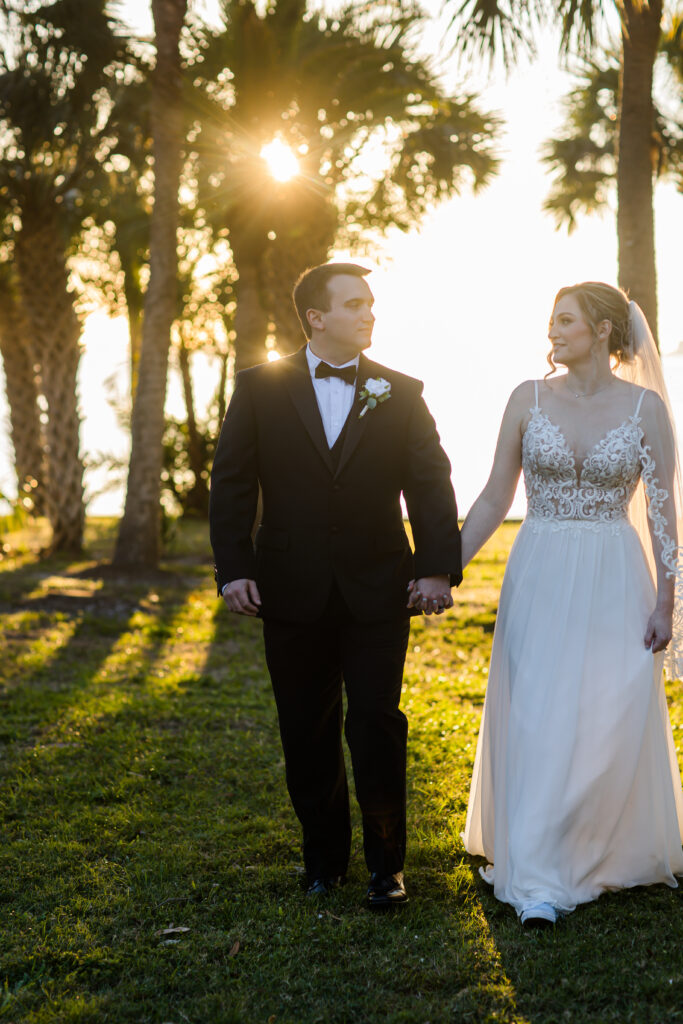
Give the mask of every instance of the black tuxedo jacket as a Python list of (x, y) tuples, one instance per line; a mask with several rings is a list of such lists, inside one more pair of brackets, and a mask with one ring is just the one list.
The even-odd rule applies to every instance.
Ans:
[[(448, 573), (454, 586), (462, 580), (460, 538), (448, 459), (440, 445), (435, 425), (422, 397), (422, 382), (360, 357), (357, 388), (336, 470), (328, 448), (304, 349), (292, 356), (240, 372), (221, 432), (213, 466), (210, 502), (211, 541), (214, 551), (218, 589), (233, 579), (254, 578), (262, 598), (262, 616), (298, 622), (315, 620), (324, 610), (334, 580), (355, 617), (363, 621), (377, 621), (405, 615), (409, 579)], [(391, 397), (360, 417), (363, 406), (357, 397), (366, 379), (380, 376), (391, 384)], [(405, 496), (415, 547), (413, 555), (402, 522), (401, 493)], [(253, 543), (252, 536), (260, 483), (264, 513)]]

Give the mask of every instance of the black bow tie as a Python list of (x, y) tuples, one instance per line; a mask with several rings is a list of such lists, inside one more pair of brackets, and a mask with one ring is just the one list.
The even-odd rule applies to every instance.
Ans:
[(357, 374), (357, 367), (353, 365), (343, 367), (333, 366), (322, 361), (316, 366), (315, 373), (315, 377), (321, 379), (333, 377), (338, 377), (346, 383), (350, 385), (354, 385)]

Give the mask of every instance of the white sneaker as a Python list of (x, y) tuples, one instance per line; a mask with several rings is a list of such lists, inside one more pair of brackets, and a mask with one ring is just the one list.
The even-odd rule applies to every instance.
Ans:
[(558, 916), (557, 910), (550, 904), (546, 902), (526, 907), (521, 913), (520, 918), (522, 925), (527, 928), (545, 928), (553, 925), (557, 922)]

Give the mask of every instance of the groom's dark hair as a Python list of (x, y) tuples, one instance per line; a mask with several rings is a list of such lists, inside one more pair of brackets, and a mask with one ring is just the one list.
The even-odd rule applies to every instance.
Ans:
[(305, 270), (298, 279), (293, 289), (292, 296), (297, 313), (306, 337), (310, 339), (312, 335), (312, 328), (305, 315), (310, 308), (328, 312), (330, 306), (330, 302), (327, 285), (331, 278), (343, 274), (359, 277), (365, 277), (371, 271), (353, 263), (327, 263)]

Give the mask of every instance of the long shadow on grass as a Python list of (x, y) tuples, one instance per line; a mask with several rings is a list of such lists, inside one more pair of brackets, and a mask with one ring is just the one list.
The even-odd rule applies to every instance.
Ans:
[[(134, 1022), (182, 1019), (221, 1022), (276, 1019), (292, 1024), (449, 1021), (486, 1019), (482, 1010), (512, 1022), (510, 994), (488, 931), (472, 913), (473, 889), (466, 871), (413, 870), (412, 901), (401, 913), (376, 916), (364, 909), (365, 869), (356, 857), (347, 885), (324, 904), (310, 903), (297, 885), (298, 833), (284, 788), (275, 714), (262, 656), (258, 623), (220, 618), (203, 670), (179, 675), (170, 687), (149, 675), (138, 686), (135, 700), (99, 717), (97, 735), (84, 733), (79, 751), (77, 787), (102, 772), (97, 736), (106, 737), (110, 778), (94, 804), (80, 803), (67, 815), (51, 851), (57, 880), (44, 882), (40, 980), (17, 990), (17, 1008), (45, 1009), (44, 988), (53, 1000), (55, 1019), (71, 1021), (70, 999), (92, 1000), (92, 1013), (78, 1020)], [(31, 965), (20, 939), (4, 956), (10, 991), (30, 973)], [(63, 751), (55, 755), (63, 773), (70, 761)], [(25, 927), (34, 924), (25, 905)]]
[[(111, 735), (138, 736), (137, 771), (149, 772), (156, 790), (154, 805), (162, 823), (177, 823), (179, 844), (196, 844), (194, 854), (200, 858), (207, 856), (216, 864), (241, 863), (239, 835), (243, 832), (250, 836), (250, 849), (258, 830), (272, 831), (280, 801), (287, 807), (276, 717), (259, 642), (260, 625), (241, 620), (224, 627), (222, 609), (217, 608), (213, 625), (222, 638), (210, 645), (200, 665), (171, 674), (164, 671), (163, 661), (151, 665), (136, 689), (135, 700), (102, 716), (97, 727)], [(178, 852), (162, 827), (160, 855), (177, 861)], [(123, 758), (119, 768), (134, 768)], [(272, 852), (272, 844), (263, 853), (267, 859)], [(201, 850), (204, 841), (210, 840), (210, 848)]]
[[(165, 770), (152, 740), (157, 731), (171, 742), (175, 732), (161, 713), (157, 726), (153, 715), (162, 710), (161, 701), (145, 701), (150, 667), (156, 664), (188, 596), (173, 577), (174, 588), (159, 586), (169, 578), (156, 574), (153, 586), (143, 580), (111, 586), (93, 602), (92, 596), (46, 595), (22, 596), (19, 587), (5, 611), (28, 616), (42, 628), (48, 628), (55, 614), (76, 624), (66, 643), (0, 694), (5, 739), (3, 786), (1, 795), (0, 894), (4, 919), (14, 921), (0, 941), (0, 959), (10, 995), (16, 991), (33, 1007), (50, 1005), (48, 991), (80, 971), (88, 975), (87, 964), (106, 976), (119, 960), (111, 929), (118, 888), (131, 892), (125, 867), (136, 842), (145, 843), (166, 783)], [(144, 870), (159, 875), (161, 843), (152, 848)], [(185, 774), (181, 781), (185, 788), (190, 781)], [(69, 1019), (58, 1010), (55, 1019)], [(21, 647), (20, 629), (14, 641)], [(95, 953), (104, 944), (107, 953)]]
[[(81, 985), (96, 1000), (101, 1020), (188, 1019), (220, 1021), (267, 1020), (306, 1022), (484, 1020), (484, 1011), (513, 1021), (510, 991), (488, 931), (472, 913), (473, 889), (468, 872), (444, 858), (442, 865), (411, 857), (411, 903), (399, 914), (372, 916), (364, 907), (366, 871), (357, 847), (346, 886), (321, 906), (306, 899), (298, 883), (299, 831), (286, 794), (275, 712), (263, 657), (259, 622), (228, 618), (218, 605), (213, 640), (202, 669), (177, 677), (171, 690), (148, 675), (135, 704), (118, 708), (99, 721), (118, 749), (117, 780), (99, 810), (98, 872), (87, 898), (95, 904), (97, 887), (108, 880), (108, 903), (85, 949)], [(64, 985), (65, 949), (56, 944), (51, 953), (55, 984)], [(116, 960), (118, 975), (87, 959), (97, 947)], [(98, 769), (93, 745), (85, 744), (82, 765), (89, 774)], [(74, 924), (80, 911), (72, 893), (63, 894)], [(136, 1000), (121, 998), (121, 975)], [(116, 785), (125, 790), (125, 801), (117, 798)]]
[(604, 895), (598, 901), (578, 908), (551, 930), (530, 933), (522, 929), (512, 908), (497, 902), (484, 882), (477, 880), (484, 916), (502, 968), (514, 992), (514, 1001), (520, 1018), (533, 1024), (546, 1024), (562, 1020), (586, 1022), (683, 1022), (683, 963), (680, 952), (683, 936), (683, 892), (662, 886), (641, 887)]
[[(2, 738), (5, 742), (5, 771), (21, 770), (21, 763), (35, 763), (36, 748), (55, 744), (76, 749), (78, 744), (74, 735), (59, 735), (60, 719), (83, 699), (96, 681), (100, 688), (106, 687), (108, 675), (120, 691), (144, 673), (146, 664), (154, 658), (168, 631), (167, 624), (183, 605), (186, 595), (181, 588), (167, 589), (162, 602), (158, 598), (159, 578), (151, 585), (142, 579), (95, 593), (34, 593), (27, 597), (15, 590), (12, 601), (3, 601), (3, 609), (9, 620), (8, 634), (18, 656), (36, 646), (54, 623), (74, 625), (66, 642), (24, 671), (18, 673), (0, 688), (0, 708), (2, 712)], [(12, 615), (26, 618), (12, 631)], [(33, 571), (26, 580), (27, 586), (34, 587), (36, 577)], [(130, 637), (130, 645), (116, 654), (116, 649)], [(109, 673), (105, 667), (112, 657), (114, 662)]]
[(357, 843), (348, 884), (323, 905), (311, 904), (298, 886), (299, 832), (286, 793), (275, 711), (263, 657), (259, 622), (229, 618), (217, 602), (208, 650), (191, 669), (166, 672), (166, 644), (184, 597), (176, 595), (159, 610), (157, 635), (149, 637), (140, 674), (122, 681), (127, 700), (102, 703), (67, 742), (37, 751), (40, 771), (31, 782), (33, 761), (26, 761), (17, 803), (32, 808), (0, 857), (11, 884), (3, 897), (14, 924), (0, 944), (12, 1020), (42, 1014), (40, 1019), (99, 1024), (183, 1019), (221, 1023), (274, 1018), (281, 1024), (459, 1021), (586, 1020), (548, 1013), (545, 1003), (555, 989), (542, 976), (546, 946), (527, 946), (515, 919), (478, 884), (454, 837), (437, 837), (437, 803), (423, 816), (425, 836), (410, 835), (409, 880), (412, 902), (400, 913), (373, 917), (364, 907), (365, 870)]
[[(73, 751), (59, 747), (42, 756), (42, 794), (52, 772), (61, 784), (45, 806), (32, 808), (33, 839), (42, 834), (42, 847), (15, 842), (15, 863), (5, 854), (5, 865), (20, 881), (10, 898), (19, 928), (19, 941), (1, 951), (9, 986), (31, 1008), (43, 1007), (45, 986), (66, 1020), (66, 992), (73, 992), (73, 965), (79, 964), (78, 991), (97, 1000), (93, 1019), (154, 1020), (164, 1002), (164, 985), (171, 994), (178, 965), (165, 942), (178, 943), (186, 931), (157, 935), (176, 921), (189, 922), (186, 947), (208, 931), (211, 935), (180, 990), (188, 1012), (207, 991), (206, 964), (221, 976), (216, 991), (225, 988), (225, 965), (235, 941), (226, 932), (226, 909), (254, 888), (263, 893), (260, 865), (288, 857), (291, 845), (278, 803), (284, 796), (273, 707), (258, 643), (259, 624), (240, 622), (225, 624), (224, 615), (201, 671), (180, 672), (169, 678), (148, 651), (146, 670), (130, 687), (131, 699), (99, 714), (92, 723), (80, 723), (76, 765)], [(41, 975), (33, 980), (35, 952), (28, 956), (21, 936), (36, 928), (31, 916), (37, 902), (48, 921), (61, 920), (61, 929), (51, 928), (41, 944)], [(127, 1008), (118, 990), (124, 974), (130, 983), (131, 1006)], [(171, 1018), (176, 1003), (171, 999), (163, 1019)]]

